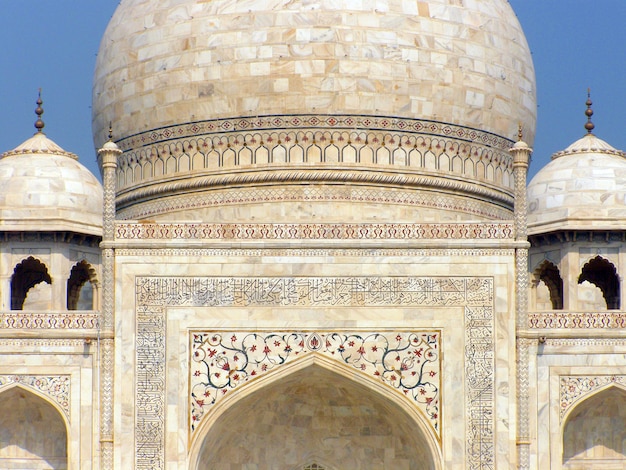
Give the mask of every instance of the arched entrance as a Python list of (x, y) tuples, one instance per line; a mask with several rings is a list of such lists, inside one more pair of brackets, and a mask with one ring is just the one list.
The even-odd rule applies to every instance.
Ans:
[(616, 386), (612, 386), (599, 392), (584, 400), (573, 409), (568, 417), (563, 430), (563, 469), (573, 469), (598, 470), (609, 468), (623, 468), (626, 464), (626, 391)]
[(0, 468), (6, 469), (33, 470), (64, 470), (68, 469), (67, 438), (67, 431), (65, 421), (55, 407), (42, 398), (21, 387), (14, 387), (0, 394)]
[(375, 390), (360, 382), (313, 363), (264, 386), (231, 404), (208, 429), (204, 427), (192, 451), (191, 470), (205, 470), (214, 468), (245, 469), (252, 465), (259, 470), (268, 469), (302, 470), (306, 468), (343, 469), (365, 470), (387, 468), (399, 468), (409, 470), (434, 470), (440, 468), (433, 446), (433, 437), (427, 435), (415, 419), (397, 403), (397, 392), (386, 387)]

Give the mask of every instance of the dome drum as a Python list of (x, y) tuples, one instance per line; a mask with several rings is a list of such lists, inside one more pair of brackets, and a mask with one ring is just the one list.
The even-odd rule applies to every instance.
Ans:
[[(267, 185), (317, 184), (311, 175), (326, 172), (325, 182), (390, 187), (388, 174), (402, 174), (406, 181), (396, 183), (407, 191), (436, 190), (446, 198), (463, 196), (480, 202), (486, 218), (512, 217), (512, 162), (507, 152), (521, 122), (526, 142), (532, 144), (536, 110), (532, 59), (520, 25), (506, 0), (481, 0), (461, 5), (447, 0), (359, 2), (345, 0), (249, 2), (197, 2), (125, 0), (118, 7), (103, 38), (96, 65), (93, 95), (93, 125), (96, 147), (100, 147), (109, 121), (114, 123), (116, 142), (125, 153), (119, 158), (117, 189), (118, 216), (131, 219), (141, 215), (160, 217), (172, 209), (163, 204), (148, 211), (144, 205), (160, 196), (166, 197), (208, 191)], [(475, 217), (463, 209), (458, 212), (459, 221)], [(268, 170), (264, 181), (257, 176), (262, 169)], [(429, 181), (422, 189), (418, 182)]]
[[(162, 196), (170, 196), (175, 192), (189, 194), (204, 191), (231, 190), (239, 193), (245, 188), (287, 185), (326, 185), (327, 199), (338, 198), (345, 191), (340, 185), (400, 188), (405, 192), (436, 191), (454, 198), (463, 195), (481, 201), (482, 207), (478, 212), (466, 210), (455, 204), (466, 219), (478, 214), (489, 219), (510, 217), (512, 206), (512, 159), (507, 152), (511, 142), (488, 133), (462, 127), (415, 120), (362, 116), (273, 116), (205, 122), (151, 133), (152, 143), (135, 149), (128, 148), (149, 136), (135, 136), (120, 141), (119, 146), (127, 151), (118, 159), (117, 200), (118, 216), (125, 218), (157, 217), (174, 207), (163, 204), (148, 209), (145, 203)], [(133, 210), (135, 204), (143, 205)]]

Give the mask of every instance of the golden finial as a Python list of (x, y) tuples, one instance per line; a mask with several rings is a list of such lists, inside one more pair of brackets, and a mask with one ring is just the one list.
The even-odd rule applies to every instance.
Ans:
[(518, 125), (518, 141), (520, 141), (520, 143), (523, 139), (523, 132), (522, 125), (521, 121)]
[(585, 113), (587, 117), (587, 121), (584, 126), (588, 133), (588, 134), (592, 134), (592, 132), (595, 127), (595, 126), (591, 120), (591, 116), (592, 117), (594, 113), (592, 109), (591, 108), (592, 104), (593, 104), (591, 99), (590, 98), (590, 90), (588, 87), (588, 95), (586, 103), (587, 108), (585, 112)]
[(112, 141), (113, 133), (112, 124), (111, 120), (109, 123), (109, 130), (108, 137), (109, 141)]
[(35, 127), (37, 130), (37, 132), (42, 133), (42, 129), (46, 126), (41, 118), (41, 117), (44, 112), (43, 108), (42, 107), (43, 102), (41, 98), (41, 88), (39, 88), (38, 98), (36, 102), (37, 106), (35, 110), (35, 112), (38, 117), (35, 123)]

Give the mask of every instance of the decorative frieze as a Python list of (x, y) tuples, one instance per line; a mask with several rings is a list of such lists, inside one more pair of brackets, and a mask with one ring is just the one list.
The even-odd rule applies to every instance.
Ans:
[(286, 256), (309, 257), (331, 256), (354, 257), (409, 257), (413, 258), (426, 256), (431, 257), (452, 256), (457, 257), (469, 257), (514, 256), (514, 249), (415, 249), (395, 248), (383, 249), (379, 248), (367, 249), (335, 249), (313, 248), (309, 249), (301, 248), (262, 248), (229, 249), (213, 248), (156, 248), (152, 249), (138, 248), (125, 248), (115, 250), (118, 256), (152, 256), (169, 258), (176, 256), (205, 257), (269, 257)]
[(74, 312), (43, 312), (39, 313), (19, 311), (12, 311), (10, 312), (0, 312), (0, 330), (5, 329), (42, 329), (46, 330), (69, 329), (98, 329), (99, 325), (99, 312), (80, 313)]
[[(498, 205), (488, 204), (478, 198), (464, 198), (437, 191), (413, 191), (396, 188), (371, 188), (354, 185), (349, 187), (344, 185), (324, 186), (309, 185), (304, 191), (302, 186), (296, 187), (283, 184), (271, 188), (257, 187), (240, 187), (227, 190), (213, 190), (164, 196), (158, 199), (150, 198), (146, 201), (118, 208), (117, 218), (135, 220), (148, 218), (162, 213), (185, 210), (193, 210), (237, 204), (252, 204), (298, 202), (348, 202), (354, 204), (368, 203), (401, 205), (416, 208), (424, 208), (465, 213), (482, 218), (494, 220), (507, 220), (512, 218), (511, 211)], [(491, 194), (483, 196), (492, 201), (496, 196)], [(512, 205), (512, 198), (508, 199), (507, 204)], [(170, 191), (174, 183), (168, 183)], [(119, 201), (123, 202), (125, 198), (120, 196)]]
[(488, 240), (510, 240), (513, 236), (513, 226), (509, 223), (463, 223), (441, 224), (329, 224), (322, 223), (318, 224), (222, 224), (200, 223), (173, 224), (168, 223), (117, 223), (115, 229), (116, 240), (145, 240), (154, 239), (173, 240), (177, 239), (186, 240), (340, 240), (407, 240), (422, 239), (473, 240), (477, 239)]
[(626, 328), (626, 313), (617, 311), (591, 312), (576, 312), (552, 311), (550, 312), (535, 312), (529, 313), (528, 327), (532, 329), (622, 329)]
[[(241, 117), (201, 121), (176, 125), (133, 135), (116, 142), (124, 152), (160, 142), (166, 142), (176, 138), (190, 138), (206, 135), (227, 133), (232, 133), (232, 137), (228, 135), (221, 138), (225, 146), (230, 140), (236, 138), (239, 131), (256, 132), (288, 129), (305, 131), (312, 128), (331, 131), (342, 129), (353, 132), (358, 136), (369, 130), (396, 132), (424, 133), (428, 136), (446, 138), (453, 136), (461, 140), (493, 147), (505, 152), (512, 146), (512, 141), (482, 130), (435, 121), (394, 117), (363, 115), (298, 115)], [(508, 157), (507, 162), (512, 168), (512, 158)], [(280, 135), (274, 140), (279, 143)], [(208, 140), (207, 147), (212, 143)], [(240, 137), (240, 144), (244, 143)], [(394, 141), (391, 145), (398, 144)], [(353, 140), (357, 142), (356, 136)]]

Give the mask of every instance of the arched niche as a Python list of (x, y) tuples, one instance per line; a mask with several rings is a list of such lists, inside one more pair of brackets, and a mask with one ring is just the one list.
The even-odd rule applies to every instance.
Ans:
[(390, 468), (441, 470), (439, 444), (418, 410), (404, 397), (382, 383), (372, 381), (319, 356), (310, 357), (282, 367), (282, 372), (271, 373), (246, 385), (218, 404), (212, 415), (206, 417), (198, 430), (190, 452), (190, 470), (202, 470), (214, 468), (244, 469), (251, 465), (260, 470), (278, 468), (300, 470), (314, 464), (328, 470), (349, 468), (362, 470)]
[[(52, 280), (45, 264), (31, 256), (21, 262), (15, 267), (11, 280), (11, 310), (23, 310), (25, 301), (31, 289), (41, 283), (51, 284)], [(40, 295), (36, 302), (31, 302), (28, 309), (39, 310), (51, 308), (51, 291), (48, 289)]]
[(615, 266), (609, 261), (600, 256), (596, 256), (585, 264), (578, 279), (578, 285), (586, 281), (596, 286), (601, 290), (605, 301), (607, 309), (619, 309), (621, 304), (620, 299), (620, 281)]
[(67, 283), (67, 310), (90, 310), (94, 309), (94, 292), (97, 281), (95, 269), (86, 261), (82, 260), (72, 267)]
[(551, 309), (556, 310), (563, 309), (563, 281), (558, 268), (555, 264), (545, 259), (534, 271), (535, 289), (535, 299), (537, 308), (541, 309), (541, 306), (545, 303), (543, 294), (547, 293), (549, 302)]
[(579, 403), (566, 417), (563, 428), (563, 468), (569, 470), (603, 470), (609, 468), (626, 468), (626, 390), (613, 385), (597, 392)]
[(55, 406), (42, 397), (20, 386), (15, 386), (0, 393), (0, 460), (0, 468), (20, 470), (66, 470), (68, 466), (68, 452), (67, 425), (62, 415)]

